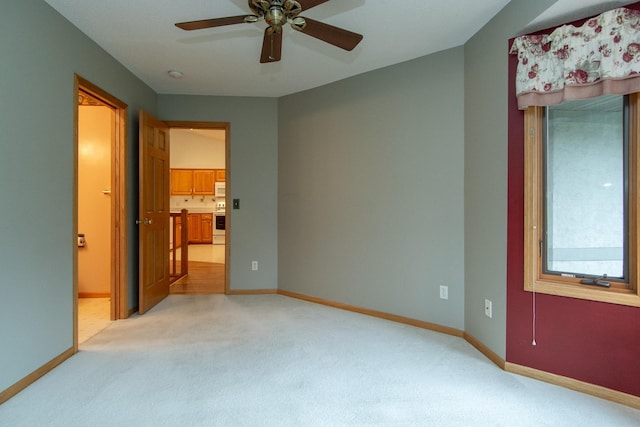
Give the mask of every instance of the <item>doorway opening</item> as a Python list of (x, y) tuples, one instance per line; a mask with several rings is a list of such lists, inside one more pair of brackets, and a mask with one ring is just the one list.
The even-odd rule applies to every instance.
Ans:
[[(167, 122), (170, 131), (171, 149), (170, 163), (171, 173), (171, 195), (170, 200), (172, 220), (181, 221), (181, 212), (186, 209), (188, 225), (182, 239), (177, 231), (171, 238), (170, 262), (180, 259), (182, 255), (181, 246), (188, 245), (187, 256), (188, 262), (186, 275), (173, 282), (170, 287), (170, 294), (203, 294), (228, 293), (229, 285), (229, 226), (226, 195), (229, 194), (229, 123), (177, 122)], [(181, 224), (170, 229), (175, 230), (183, 229)]]
[(127, 105), (76, 74), (73, 98), (77, 100), (74, 121), (74, 153), (75, 157), (74, 186), (74, 231), (77, 236), (77, 244), (74, 250), (74, 351), (78, 350), (78, 345), (108, 325), (111, 321), (129, 316), (126, 280), (127, 268), (126, 249), (127, 245), (126, 228), (126, 127)]

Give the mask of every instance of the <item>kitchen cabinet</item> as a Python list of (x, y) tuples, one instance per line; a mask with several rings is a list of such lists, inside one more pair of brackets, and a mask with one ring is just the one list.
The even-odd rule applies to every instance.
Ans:
[(212, 243), (212, 214), (210, 213), (203, 214), (199, 213), (192, 213), (188, 215), (188, 235), (189, 243)]
[(212, 243), (213, 231), (213, 223), (212, 214), (202, 214), (201, 223), (201, 231), (202, 243)]
[(193, 187), (193, 171), (189, 169), (171, 169), (171, 182), (170, 189), (171, 195), (192, 195)]
[(194, 183), (193, 192), (194, 195), (214, 195), (215, 170), (193, 170), (193, 185)]
[(188, 195), (195, 196), (214, 195), (214, 185), (216, 178), (216, 169), (171, 169), (171, 195)]
[(188, 214), (188, 235), (189, 243), (201, 243), (202, 238), (201, 227), (201, 214)]
[(215, 172), (216, 172), (215, 177), (215, 181), (218, 182), (225, 182), (226, 180), (226, 169), (216, 169)]

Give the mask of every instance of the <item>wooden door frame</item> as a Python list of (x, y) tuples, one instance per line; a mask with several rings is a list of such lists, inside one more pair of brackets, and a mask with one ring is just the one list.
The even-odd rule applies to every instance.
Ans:
[[(74, 167), (73, 194), (73, 232), (75, 237), (78, 232), (78, 141), (79, 107), (78, 102), (80, 91), (85, 92), (98, 99), (114, 111), (115, 117), (113, 140), (111, 151), (112, 161), (111, 196), (111, 305), (110, 315), (111, 320), (122, 319), (129, 317), (127, 277), (128, 267), (127, 209), (126, 196), (127, 174), (127, 132), (128, 108), (127, 104), (121, 101), (79, 75), (75, 74), (74, 79), (73, 99), (75, 104), (73, 122), (74, 129), (73, 144)], [(78, 348), (78, 247), (74, 244), (73, 257), (73, 317), (74, 353)]]
[[(225, 131), (225, 156), (226, 182), (225, 188), (226, 198), (231, 194), (230, 189), (230, 168), (230, 122), (209, 122), (177, 121), (167, 121), (163, 121), (168, 125), (169, 129), (198, 129), (221, 130)], [(230, 294), (230, 227), (230, 209), (225, 209), (225, 294)]]

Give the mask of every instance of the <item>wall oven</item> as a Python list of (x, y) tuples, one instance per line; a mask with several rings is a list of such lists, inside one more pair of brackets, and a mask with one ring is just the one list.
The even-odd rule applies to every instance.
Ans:
[(226, 218), (224, 214), (220, 215), (216, 215), (215, 224), (215, 229), (218, 230), (225, 230), (226, 228)]

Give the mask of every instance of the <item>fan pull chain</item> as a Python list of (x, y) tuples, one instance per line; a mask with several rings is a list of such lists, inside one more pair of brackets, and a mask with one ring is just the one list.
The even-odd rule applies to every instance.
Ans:
[(533, 346), (537, 346), (536, 337), (536, 295), (535, 284), (534, 282), (534, 287), (532, 295), (532, 341), (531, 345)]
[[(532, 339), (531, 346), (537, 346), (536, 337), (536, 319), (537, 315), (536, 298), (536, 280), (533, 280), (532, 297)], [(531, 142), (535, 144), (535, 139), (534, 137), (535, 133), (535, 129), (531, 128), (530, 136)], [(532, 159), (534, 169), (538, 167), (538, 166), (535, 160), (536, 159)], [(537, 123), (538, 117), (537, 117), (539, 109), (536, 109), (535, 112), (535, 119)], [(537, 225), (534, 225), (533, 228), (537, 234)], [(536, 224), (537, 224), (538, 220), (536, 216), (534, 219)], [(542, 249), (541, 245), (539, 249)], [(542, 253), (539, 254), (542, 256)], [(537, 195), (534, 196), (537, 197)]]

